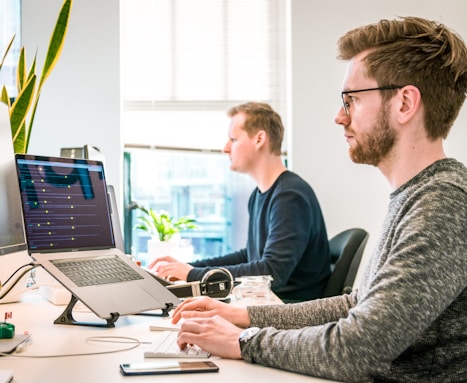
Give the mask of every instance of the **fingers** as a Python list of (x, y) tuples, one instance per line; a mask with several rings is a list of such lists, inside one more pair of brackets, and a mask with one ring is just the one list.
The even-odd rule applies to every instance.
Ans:
[(178, 261), (170, 256), (158, 258), (149, 264), (149, 269), (155, 273), (162, 278), (167, 279), (171, 281), (180, 280), (186, 280), (190, 271), (194, 267), (186, 263)]
[(220, 357), (234, 359), (241, 359), (241, 351), (238, 339), (242, 329), (234, 325), (217, 314), (208, 318), (195, 318), (184, 321), (180, 327), (177, 344), (183, 349), (187, 345), (192, 344), (196, 345), (202, 349)]
[(210, 298), (204, 297), (198, 297), (194, 298), (190, 298), (186, 299), (179, 305), (175, 309), (172, 316), (172, 323), (178, 323), (179, 320), (183, 318), (190, 318), (199, 317), (202, 312), (206, 311), (206, 316), (212, 315), (209, 310), (208, 302)]
[(214, 329), (217, 327), (217, 322), (220, 318), (215, 316), (208, 318), (194, 318), (188, 321), (183, 321), (180, 327), (178, 337), (178, 343), (181, 349), (187, 345), (194, 345), (192, 344), (200, 345), (204, 343), (203, 339), (210, 338), (209, 334), (213, 331), (216, 332)]
[(173, 257), (169, 256), (164, 256), (156, 258), (149, 264), (148, 268), (151, 269), (156, 267), (159, 262), (169, 263), (172, 262), (178, 262)]
[[(197, 328), (192, 324), (191, 326), (185, 327), (183, 330), (181, 325), (178, 334), (177, 343), (181, 350), (185, 349), (188, 345), (192, 345), (196, 344), (196, 346), (199, 342), (199, 338), (198, 334), (202, 331), (199, 327)], [(183, 321), (182, 325), (185, 323)]]
[(168, 279), (170, 277), (175, 275), (177, 270), (177, 266), (174, 264), (158, 261), (153, 268), (153, 269), (160, 277)]
[(174, 262), (179, 262), (176, 259), (170, 256), (164, 256), (156, 258), (156, 261)]

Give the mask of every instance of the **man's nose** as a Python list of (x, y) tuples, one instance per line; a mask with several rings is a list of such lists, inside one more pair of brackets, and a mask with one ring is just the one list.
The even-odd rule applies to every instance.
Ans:
[(345, 112), (344, 108), (341, 106), (336, 115), (334, 120), (337, 125), (341, 125), (345, 126), (349, 124), (350, 120), (350, 116), (347, 114)]

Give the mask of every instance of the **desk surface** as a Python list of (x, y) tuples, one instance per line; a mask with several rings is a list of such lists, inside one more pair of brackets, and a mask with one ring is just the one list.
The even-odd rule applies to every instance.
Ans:
[[(17, 335), (27, 331), (32, 334), (33, 342), (20, 353), (0, 358), (0, 369), (13, 369), (15, 383), (78, 383), (133, 382), (160, 381), (166, 383), (178, 382), (205, 383), (256, 382), (254, 383), (285, 381), (290, 380), (295, 383), (304, 382), (329, 382), (331, 381), (296, 374), (239, 361), (211, 358), (220, 368), (219, 373), (185, 374), (156, 376), (143, 376), (125, 377), (119, 373), (119, 363), (144, 361), (144, 350), (150, 346), (145, 343), (131, 350), (98, 355), (65, 356), (57, 357), (33, 358), (25, 356), (37, 356), (93, 353), (120, 349), (130, 346), (119, 343), (103, 343), (87, 342), (88, 337), (130, 337), (143, 342), (151, 342), (158, 334), (149, 330), (149, 323), (168, 320), (156, 317), (137, 315), (119, 317), (115, 328), (107, 328), (67, 325), (57, 325), (52, 322), (64, 311), (64, 306), (55, 306), (34, 291), (24, 294), (21, 302), (5, 304), (0, 304), (0, 313), (2, 320), (4, 312), (12, 312), (13, 317), (9, 322), (15, 324)], [(79, 305), (74, 319), (94, 322), (100, 320)]]

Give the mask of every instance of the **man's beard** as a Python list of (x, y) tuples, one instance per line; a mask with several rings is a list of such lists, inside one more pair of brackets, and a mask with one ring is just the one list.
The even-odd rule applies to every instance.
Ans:
[(356, 163), (367, 164), (377, 166), (388, 154), (396, 142), (396, 134), (389, 124), (388, 114), (388, 110), (384, 105), (378, 116), (378, 119), (371, 132), (364, 135), (356, 142), (356, 146), (348, 148), (351, 160)]

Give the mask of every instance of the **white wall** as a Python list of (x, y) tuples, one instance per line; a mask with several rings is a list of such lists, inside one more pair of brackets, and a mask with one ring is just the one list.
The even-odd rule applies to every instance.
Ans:
[[(321, 201), (330, 235), (352, 226), (361, 226), (372, 234), (364, 256), (368, 256), (384, 216), (390, 190), (383, 176), (373, 167), (353, 164), (349, 159), (342, 128), (334, 124), (334, 116), (340, 106), (340, 94), (345, 64), (336, 59), (336, 40), (349, 29), (385, 18), (407, 15), (414, 15), (440, 20), (456, 30), (467, 40), (467, 2), (460, 0), (437, 1), (397, 0), (378, 2), (371, 0), (355, 0), (351, 2), (332, 0), (318, 2), (306, 0), (291, 0), (292, 12), (292, 104), (290, 121), (287, 126), (291, 167), (311, 183)], [(61, 147), (80, 146), (88, 143), (100, 147), (105, 156), (108, 181), (120, 189), (122, 144), (120, 136), (119, 63), (119, 0), (74, 0), (68, 34), (60, 61), (45, 86), (37, 114), (30, 149), (31, 153), (57, 155)], [(23, 42), (30, 56), (38, 49), (38, 64), (42, 63), (52, 29), (62, 0), (48, 0), (47, 5), (38, 0), (23, 0)], [(467, 164), (467, 106), (464, 107), (446, 143), (447, 153)]]
[[(347, 154), (347, 147), (343, 134), (343, 128), (334, 123), (334, 118), (341, 104), (340, 93), (346, 63), (337, 60), (336, 42), (340, 36), (350, 29), (386, 18), (411, 15), (435, 19), (445, 23), (467, 40), (467, 4), (464, 0), (430, 1), (398, 0), (379, 2), (368, 0), (356, 0), (349, 2), (338, 0), (329, 0), (319, 3), (307, 0), (292, 0), (291, 24), (292, 28), (292, 112), (290, 124), (289, 147), (292, 168), (310, 182), (320, 199), (330, 236), (349, 227), (359, 226), (370, 232), (370, 239), (365, 252), (364, 260), (369, 256), (386, 211), (390, 189), (384, 177), (377, 168), (352, 163)], [(446, 143), (447, 156), (455, 157), (467, 165), (467, 104), (463, 109)]]
[[(68, 32), (60, 59), (43, 88), (37, 112), (28, 152), (32, 154), (60, 155), (60, 147), (78, 147), (89, 144), (99, 147), (105, 156), (107, 179), (110, 184), (114, 184), (119, 193), (122, 163), (121, 157), (122, 145), (120, 136), (119, 37), (119, 0), (74, 0), (71, 12)], [(44, 1), (30, 0), (22, 0), (22, 41), (28, 55), (27, 60), (30, 64), (37, 49), (37, 62), (41, 69), (56, 19), (63, 1), (59, 0), (47, 0), (47, 5)]]

